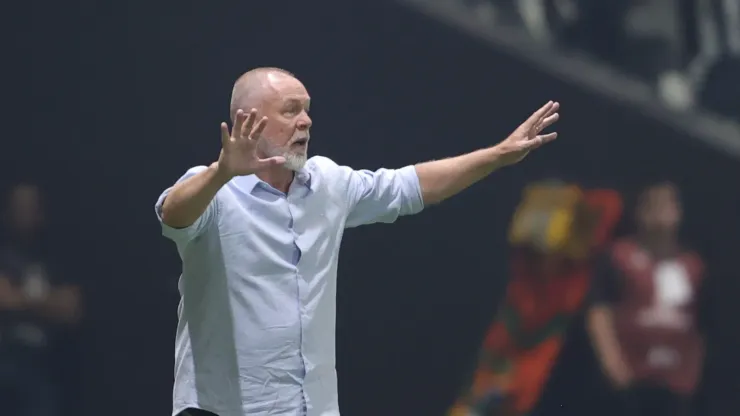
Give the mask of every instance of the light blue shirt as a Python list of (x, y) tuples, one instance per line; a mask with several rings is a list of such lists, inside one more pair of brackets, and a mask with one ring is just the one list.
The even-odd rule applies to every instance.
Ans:
[[(255, 416), (280, 415), (339, 416), (335, 362), (336, 286), (339, 248), (344, 229), (377, 222), (393, 222), (401, 215), (418, 213), (424, 208), (416, 169), (412, 165), (396, 170), (356, 171), (323, 157), (312, 157), (297, 175), (286, 195), (252, 175), (234, 178), (219, 191), (202, 216), (188, 228), (175, 229), (162, 224), (163, 234), (175, 242), (182, 260), (183, 270), (179, 282), (181, 300), (178, 308), (173, 415), (189, 407), (210, 411), (222, 416)], [(190, 169), (179, 181), (186, 179), (207, 168), (202, 166)], [(158, 198), (156, 211), (161, 223), (161, 207), (169, 189)]]

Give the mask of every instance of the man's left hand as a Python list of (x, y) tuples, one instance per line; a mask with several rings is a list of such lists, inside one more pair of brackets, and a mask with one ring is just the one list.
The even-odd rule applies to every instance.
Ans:
[(539, 134), (545, 129), (554, 123), (559, 119), (559, 115), (558, 111), (560, 106), (558, 102), (550, 101), (535, 112), (523, 123), (506, 139), (500, 143), (495, 147), (499, 156), (499, 161), (503, 166), (514, 164), (520, 161), (531, 151), (556, 139), (558, 134), (554, 132), (546, 134)]

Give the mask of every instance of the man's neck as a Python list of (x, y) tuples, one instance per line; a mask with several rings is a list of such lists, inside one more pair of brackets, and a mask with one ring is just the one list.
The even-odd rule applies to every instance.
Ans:
[(257, 173), (256, 176), (263, 181), (267, 183), (274, 188), (282, 192), (287, 194), (289, 188), (293, 180), (295, 172), (292, 171), (283, 167), (276, 167)]

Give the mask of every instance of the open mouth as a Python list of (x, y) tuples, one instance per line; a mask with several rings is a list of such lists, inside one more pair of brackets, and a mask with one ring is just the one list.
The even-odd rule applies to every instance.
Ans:
[(308, 138), (300, 138), (302, 139), (298, 139), (293, 142), (293, 145), (305, 147), (306, 146), (308, 142)]

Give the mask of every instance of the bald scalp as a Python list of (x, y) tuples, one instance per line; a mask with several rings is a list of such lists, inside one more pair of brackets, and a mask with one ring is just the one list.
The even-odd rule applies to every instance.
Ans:
[(265, 93), (271, 91), (270, 78), (271, 75), (284, 76), (295, 78), (295, 75), (284, 69), (273, 67), (263, 67), (250, 70), (239, 77), (235, 83), (232, 92), (230, 104), (230, 116), (232, 123), (236, 116), (236, 112), (240, 109), (247, 111), (257, 107), (257, 104)]

